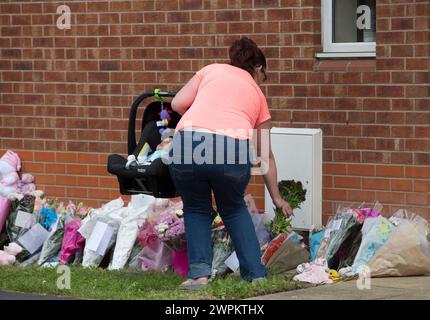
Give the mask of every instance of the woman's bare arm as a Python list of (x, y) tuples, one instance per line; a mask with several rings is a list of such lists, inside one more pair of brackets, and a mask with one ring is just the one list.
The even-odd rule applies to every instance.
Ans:
[[(277, 208), (281, 208), (283, 212), (286, 216), (290, 216), (292, 214), (292, 210), (290, 206), (286, 201), (281, 198), (278, 187), (277, 168), (276, 163), (271, 147), (270, 134), (271, 124), (270, 120), (263, 123), (257, 127), (257, 150), (258, 154), (261, 158), (261, 166), (263, 171), (263, 176), (265, 184), (268, 190), (273, 202)], [(268, 155), (265, 151), (262, 155), (262, 144), (267, 144), (269, 150)], [(261, 141), (263, 137), (264, 141)]]
[(194, 75), (189, 81), (175, 96), (171, 103), (172, 109), (182, 115), (185, 113), (192, 104), (197, 94), (198, 88), (200, 83), (200, 79), (198, 76)]

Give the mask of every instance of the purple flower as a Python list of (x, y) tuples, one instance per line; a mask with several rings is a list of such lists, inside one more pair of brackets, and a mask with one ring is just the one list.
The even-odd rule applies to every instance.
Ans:
[(186, 241), (185, 232), (184, 221), (182, 217), (178, 217), (174, 211), (170, 212), (161, 213), (158, 223), (154, 226), (156, 231), (157, 229), (159, 238), (169, 247), (176, 252), (180, 252), (182, 250), (186, 247)]
[(360, 209), (362, 213), (365, 217), (378, 217), (380, 214), (380, 212), (372, 209), (367, 206), (364, 206), (364, 207)]

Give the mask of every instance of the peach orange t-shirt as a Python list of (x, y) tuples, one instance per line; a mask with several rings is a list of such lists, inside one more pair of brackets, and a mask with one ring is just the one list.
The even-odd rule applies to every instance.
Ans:
[(230, 136), (237, 139), (252, 139), (252, 130), (264, 122), (271, 119), (266, 99), (260, 88), (249, 73), (243, 69), (226, 64), (212, 64), (206, 66), (196, 73), (200, 81), (194, 102), (184, 114), (178, 124), (175, 130), (187, 130), (190, 124), (194, 128), (201, 128)]

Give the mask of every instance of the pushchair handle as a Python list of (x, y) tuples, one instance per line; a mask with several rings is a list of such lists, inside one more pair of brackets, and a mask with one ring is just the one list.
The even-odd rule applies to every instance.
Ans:
[[(136, 142), (135, 125), (137, 110), (142, 101), (148, 98), (155, 96), (155, 92), (147, 92), (138, 96), (133, 103), (131, 107), (129, 119), (128, 136), (128, 155), (132, 154), (137, 144)], [(173, 92), (169, 92), (159, 91), (157, 96), (164, 97), (173, 97), (177, 94)]]

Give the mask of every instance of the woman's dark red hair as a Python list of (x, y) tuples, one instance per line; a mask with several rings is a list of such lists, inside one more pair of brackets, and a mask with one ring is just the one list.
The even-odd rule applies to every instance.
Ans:
[(244, 37), (239, 40), (236, 40), (231, 46), (229, 50), (229, 54), (230, 60), (231, 65), (238, 67), (245, 70), (251, 74), (253, 77), (255, 73), (255, 67), (261, 66), (264, 73), (267, 65), (265, 56), (261, 50), (254, 41), (246, 37)]

